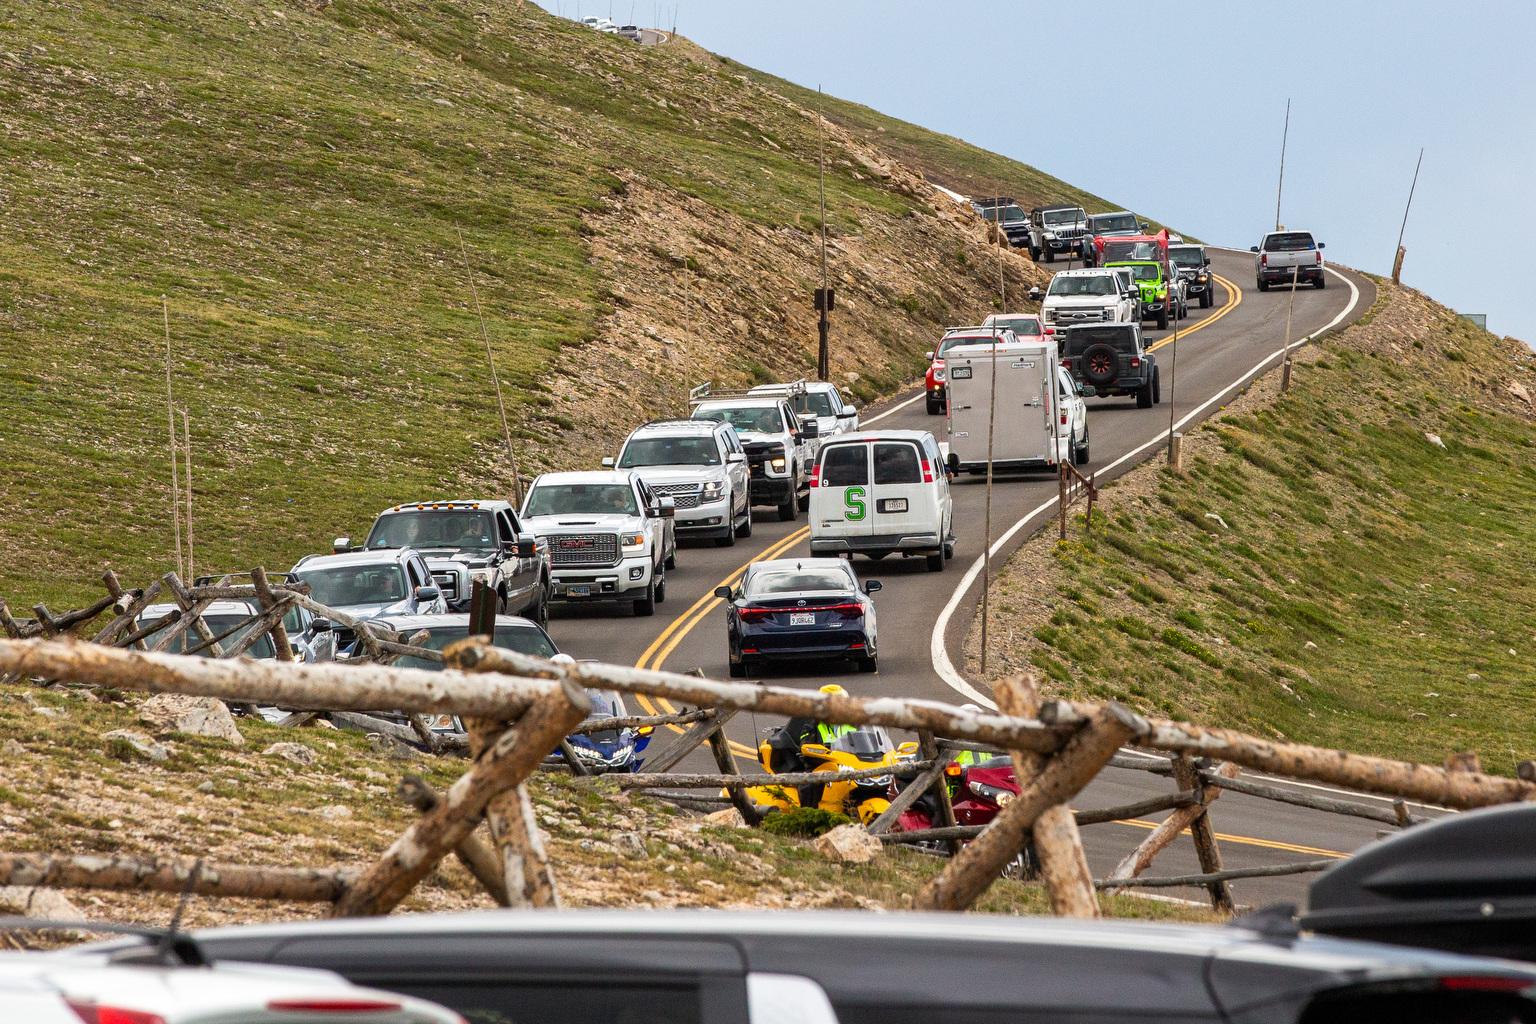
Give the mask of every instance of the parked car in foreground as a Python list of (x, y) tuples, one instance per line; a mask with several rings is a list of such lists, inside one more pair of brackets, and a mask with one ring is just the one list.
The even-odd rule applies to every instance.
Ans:
[(603, 467), (636, 471), (657, 496), (671, 497), (675, 503), (676, 535), (712, 537), (718, 546), (730, 546), (751, 535), (749, 459), (733, 427), (723, 422), (690, 419), (652, 421), (637, 428), (628, 436), (617, 458), (604, 457)]
[(203, 949), (220, 958), (332, 968), (357, 982), (443, 1002), (474, 1022), (558, 1020), (562, 1024), (614, 1024), (639, 1007), (649, 1020), (694, 1024), (902, 1024), (906, 1022), (1111, 1024), (1152, 1020), (1190, 1024), (1530, 1024), (1536, 971), (1516, 963), (1264, 930), (1262, 924), (1217, 926), (984, 915), (782, 911), (646, 911), (479, 912), (310, 921), (207, 930), (195, 934)]
[(1061, 347), (1062, 363), (1087, 396), (1135, 396), (1138, 408), (1149, 408), (1160, 402), (1160, 375), (1154, 354), (1147, 351), (1140, 324), (1131, 323), (1067, 328)]
[(1262, 292), (1274, 284), (1289, 284), (1293, 279), (1298, 283), (1309, 283), (1320, 290), (1326, 287), (1325, 265), (1323, 255), (1324, 243), (1315, 241), (1311, 233), (1304, 231), (1279, 231), (1266, 234), (1259, 245), (1250, 248), (1255, 255), (1256, 288)]
[(725, 601), (729, 671), (732, 678), (742, 678), (763, 662), (817, 659), (850, 659), (865, 673), (877, 670), (878, 646), (875, 608), (870, 596), (882, 588), (877, 580), (861, 584), (846, 560), (832, 558), (760, 560), (749, 565), (738, 586), (717, 587), (715, 595)]
[[(449, 610), (468, 610), (474, 584), (481, 583), (496, 595), (500, 612), (525, 615), (539, 622), (547, 621), (551, 587), (550, 561), (547, 546), (540, 545), (536, 536), (524, 528), (511, 504), (500, 500), (451, 500), (399, 504), (378, 514), (364, 544), (365, 549), (413, 548), (422, 554)], [(337, 549), (346, 550), (348, 538), (337, 538)]]
[(666, 596), (666, 571), (676, 565), (675, 499), (656, 494), (637, 472), (610, 471), (543, 473), (529, 485), (521, 512), (524, 524), (548, 546), (553, 567), (552, 582), (554, 600), (567, 603), (631, 602), (637, 615), (651, 615)]

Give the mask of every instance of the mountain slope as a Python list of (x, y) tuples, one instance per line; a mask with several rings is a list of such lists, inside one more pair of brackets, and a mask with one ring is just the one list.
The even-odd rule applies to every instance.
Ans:
[[(472, 291), (477, 289), (512, 417), (522, 471), (584, 463), (639, 419), (675, 404), (685, 382), (782, 378), (813, 366), (817, 121), (810, 112), (684, 43), (649, 50), (552, 18), (530, 4), (283, 0), (255, 7), (230, 0), (83, 0), (73, 5), (19, 5), (0, 16), (0, 151), (8, 168), (0, 190), (8, 227), (0, 241), (0, 481), (0, 592), (17, 604), (70, 604), (105, 565), (135, 583), (167, 569), (172, 553), (166, 462), (166, 303), (175, 404), (191, 412), (199, 568), (283, 566), (398, 500), (453, 491), (504, 492), (511, 482)], [(999, 265), (1014, 295), (1040, 278), (1028, 260), (987, 247), (976, 219), (866, 139), (831, 125), (827, 181), (833, 280), (839, 290), (834, 363), (837, 379), (867, 399), (911, 377), (938, 329), (996, 309)], [(1038, 180), (1009, 163), (990, 182), (1026, 195)], [(930, 169), (950, 145), (960, 167), (976, 153), (941, 139), (923, 157)]]

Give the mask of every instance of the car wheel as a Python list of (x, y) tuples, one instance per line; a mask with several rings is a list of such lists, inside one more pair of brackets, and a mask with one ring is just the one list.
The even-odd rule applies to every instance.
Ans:
[(654, 615), (657, 603), (656, 582), (653, 578), (647, 585), (645, 596), (633, 602), (634, 611), (636, 616), (645, 617)]
[(1158, 329), (1165, 330), (1169, 327), (1169, 304), (1165, 302), (1164, 307), (1158, 311), (1156, 321)]
[(666, 569), (671, 570), (676, 569), (677, 562), (675, 548), (674, 551), (666, 557), (663, 564)]
[(734, 514), (733, 503), (728, 503), (728, 510), (727, 523), (721, 536), (715, 538), (715, 542), (718, 547), (733, 547), (736, 542), (736, 532), (733, 518)]
[(866, 673), (875, 673), (878, 669), (878, 659), (877, 655), (870, 655), (866, 656), (861, 656), (856, 659), (856, 664), (859, 672)]
[(1080, 466), (1088, 464), (1089, 460), (1089, 440), (1086, 435), (1074, 446), (1073, 457), (1074, 464)]
[(1256, 280), (1256, 287), (1259, 292), (1267, 292), (1269, 285), (1261, 278)]
[(730, 678), (739, 679), (746, 677), (746, 666), (744, 662), (730, 662), (728, 665), (728, 673)]
[(1152, 399), (1154, 404), (1160, 404), (1161, 399), (1160, 380), (1160, 369), (1154, 366), (1152, 378)]
[(550, 605), (548, 580), (543, 580), (540, 585), (535, 603), (529, 616), (533, 621), (542, 627), (547, 627), (549, 620), (549, 609)]
[(806, 493), (798, 499), (798, 506), (800, 511), (804, 512), (808, 511), (810, 503), (811, 497), (809, 488), (807, 487)]
[(946, 560), (952, 560), (954, 556), (955, 550), (953, 543), (949, 544), (945, 544), (943, 548), (943, 555)]
[(1029, 245), (1029, 250), (1030, 256), (1033, 262), (1039, 263), (1041, 260), (1041, 249), (1033, 245)]
[(778, 506), (778, 519), (782, 522), (791, 522), (797, 519), (798, 513), (798, 487), (792, 487), (789, 495), (785, 501)]
[(664, 603), (666, 598), (666, 580), (664, 570), (659, 569), (654, 572), (654, 587), (655, 603), (660, 604)]
[(1055, 255), (1054, 251), (1048, 249), (1044, 251), (1045, 262), (1050, 263), (1055, 263)]
[(1314, 280), (1314, 288), (1321, 290), (1326, 287), (1326, 280), (1325, 276), (1320, 276)]
[(1083, 378), (1088, 383), (1097, 387), (1105, 386), (1115, 379), (1119, 359), (1118, 354), (1112, 346), (1102, 342), (1090, 346), (1083, 354), (1079, 364), (1074, 364), (1074, 370), (1080, 365)]
[(498, 590), (496, 602), (496, 614), (508, 614), (510, 611), (508, 604), (507, 596), (504, 590)]
[(743, 523), (735, 529), (735, 536), (742, 539), (749, 538), (752, 534), (753, 526), (751, 512), (749, 507), (744, 517)]
[(926, 411), (928, 415), (940, 415), (944, 413), (943, 401), (934, 399), (930, 397), (926, 399)]
[(945, 560), (942, 552), (926, 555), (926, 569), (930, 572), (940, 572), (944, 571), (945, 565)]
[(1152, 391), (1152, 381), (1148, 382), (1136, 390), (1136, 401), (1137, 407), (1143, 409), (1152, 407), (1154, 403)]
[(1210, 308), (1213, 303), (1213, 288), (1207, 287), (1206, 291), (1201, 294), (1200, 299), (1200, 304), (1201, 308)]

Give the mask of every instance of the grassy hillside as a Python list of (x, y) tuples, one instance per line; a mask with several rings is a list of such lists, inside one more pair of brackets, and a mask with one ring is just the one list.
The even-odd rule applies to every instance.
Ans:
[[(7, 851), (206, 857), (210, 862), (328, 867), (363, 866), (379, 855), (416, 815), (392, 793), (402, 774), (418, 774), (442, 791), (464, 771), (462, 759), (410, 757), (378, 751), (360, 733), (275, 727), (242, 719), (243, 749), (223, 741), (172, 733), (157, 738), (169, 748), (165, 761), (146, 762), (126, 742), (102, 736), (118, 728), (149, 731), (137, 717), (137, 695), (9, 687), (0, 700), (0, 730), (8, 739), (6, 780), (0, 787), (0, 819)], [(914, 851), (892, 850), (866, 866), (827, 862), (803, 840), (720, 825), (647, 798), (594, 792), (561, 775), (541, 775), (531, 787), (565, 905), (620, 907), (900, 907), (943, 862)], [(449, 910), (491, 906), (463, 867), (448, 857), (405, 904), (410, 910)], [(194, 899), (187, 922), (196, 925), (314, 916), (318, 906)], [(92, 917), (123, 920), (168, 920), (175, 896), (69, 893)], [(991, 912), (1046, 913), (1049, 904), (1037, 886), (999, 880), (978, 906)], [(1210, 920), (1209, 910), (1126, 896), (1100, 897), (1114, 916)], [(299, 743), (313, 755), (308, 764), (259, 752), (276, 743)]]
[[(81, 0), (77, 3), (12, 5), (0, 14), (0, 198), (8, 228), (0, 238), (0, 494), (0, 592), (17, 604), (68, 604), (106, 564), (137, 583), (171, 564), (166, 488), (164, 301), (168, 306), (175, 402), (191, 412), (201, 566), (283, 565), (398, 499), (450, 490), (504, 491), (509, 477), (469, 284), (477, 283), (519, 441), (536, 450), (533, 467), (572, 457), (563, 438), (573, 424), (596, 421), (608, 443), (625, 425), (581, 405), (594, 371), (639, 350), (639, 337), (679, 338), (684, 310), (699, 343), (686, 351), (694, 372), (751, 378), (804, 370), (814, 330), (779, 311), (809, 303), (816, 186), (816, 120), (685, 45), (643, 49), (514, 3), (405, 0), (279, 0), (256, 7), (231, 0)], [(844, 380), (867, 397), (908, 377), (939, 326), (987, 306), (997, 274), (966, 254), (980, 242), (974, 227), (930, 208), (931, 191), (844, 132), (833, 132), (827, 187), (840, 287), (851, 302), (838, 339), (859, 362)], [(770, 261), (742, 283), (718, 254)], [(634, 269), (646, 259), (666, 264), (675, 294)], [(649, 300), (648, 320), (626, 336), (621, 314)], [(687, 238), (646, 238), (676, 229), (667, 215), (686, 211)], [(639, 394), (655, 368), (615, 375)], [(658, 215), (630, 224), (625, 212), (648, 203)], [(720, 329), (741, 320), (747, 344)], [(610, 246), (615, 226), (632, 233)]]
[(1269, 380), (1189, 440), (1192, 455), (1181, 478), (1154, 463), (1111, 488), (1091, 540), (1082, 538), (1081, 518), (1068, 543), (1040, 537), (1021, 552), (994, 590), (1003, 669), (1033, 666), (1062, 694), (1117, 698), (1162, 714), (1312, 743), (1439, 763), (1451, 751), (1476, 750), (1491, 770), (1506, 772), (1533, 752), (1536, 700), (1529, 684), (1536, 640), (1536, 586), (1532, 586), (1529, 554), (1536, 542), (1536, 419), (1527, 396), (1536, 394), (1536, 356), (1511, 340), (1500, 341), (1417, 294), (1383, 285), (1375, 315), (1303, 355), (1291, 392), (1280, 398)]

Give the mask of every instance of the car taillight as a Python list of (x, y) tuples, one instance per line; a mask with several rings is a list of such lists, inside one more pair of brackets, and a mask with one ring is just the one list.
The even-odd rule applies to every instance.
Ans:
[(98, 1005), (70, 1000), (66, 1000), (66, 1004), (84, 1024), (165, 1024), (164, 1018), (157, 1014), (114, 1007)]
[(1315, 263), (1320, 265), (1322, 262), (1322, 256), (1320, 251), (1315, 253)]
[(1261, 266), (1267, 266), (1267, 253), (1261, 253)]
[(271, 1011), (313, 1014), (320, 1013), (393, 1013), (403, 1009), (403, 1004), (395, 1001), (365, 998), (322, 998), (277, 999), (268, 1002), (267, 1007)]
[(747, 606), (739, 609), (738, 614), (742, 620), (750, 622), (762, 621), (773, 615), (777, 609), (761, 607)]
[(1141, 360), (1137, 357), (1133, 356), (1130, 361), (1130, 366), (1133, 368), (1138, 368), (1141, 364)]
[(1072, 361), (1069, 357), (1061, 361), (1062, 368), (1070, 369), (1072, 365)]
[(1060, 424), (1065, 426), (1068, 422), (1068, 415), (1063, 412), (1060, 416)]
[(813, 465), (809, 483), (809, 487), (813, 489), (818, 487), (820, 483), (820, 474), (821, 468), (819, 463)]
[(1442, 989), (1450, 991), (1493, 992), (1518, 992), (1536, 985), (1531, 978), (1500, 976), (1447, 976), (1439, 979), (1439, 984)]
[(922, 479), (924, 483), (933, 483), (934, 479), (930, 462), (924, 456), (920, 463), (922, 475)]
[(813, 610), (820, 611), (834, 612), (844, 619), (851, 619), (862, 618), (864, 614), (863, 606), (855, 602), (820, 607)]

